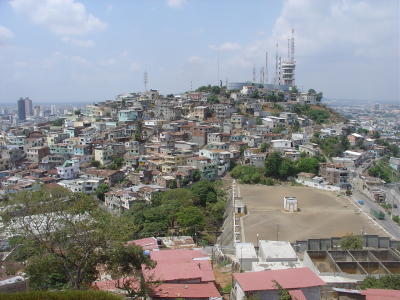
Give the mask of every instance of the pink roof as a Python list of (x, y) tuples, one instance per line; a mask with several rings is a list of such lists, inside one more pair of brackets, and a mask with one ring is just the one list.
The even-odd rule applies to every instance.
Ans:
[(151, 259), (157, 262), (157, 264), (155, 268), (151, 270), (145, 270), (146, 276), (151, 277), (156, 280), (170, 281), (175, 280), (179, 280), (198, 279), (204, 282), (211, 281), (215, 281), (215, 279), (209, 257), (200, 250), (178, 249), (169, 249), (171, 250), (152, 251), (150, 255)]
[(297, 268), (280, 270), (266, 271), (255, 272), (239, 273), (235, 273), (233, 276), (240, 286), (245, 292), (249, 291), (268, 290), (276, 290), (274, 281), (277, 281), (284, 289), (297, 289), (301, 288), (326, 285), (324, 281), (323, 281), (314, 273), (310, 269), (305, 267), (306, 268)]
[(304, 294), (301, 290), (289, 290), (288, 292), (292, 297), (293, 299), (300, 300), (307, 300), (307, 299)]
[(152, 296), (156, 298), (201, 298), (222, 297), (213, 283), (198, 283), (196, 284), (161, 284), (160, 286), (156, 287)]
[(361, 294), (366, 296), (366, 300), (395, 300), (400, 299), (400, 292), (399, 290), (395, 290), (375, 289), (366, 289), (368, 290), (361, 291)]
[[(106, 291), (115, 291), (119, 289), (116, 287), (118, 283), (118, 279), (114, 279), (116, 280), (107, 280), (95, 282), (91, 285), (95, 288), (99, 290)], [(119, 279), (120, 281), (120, 286), (126, 280), (132, 280), (135, 278), (133, 277), (129, 277), (125, 279)], [(132, 287), (136, 288), (140, 286), (138, 284), (136, 281), (132, 281)]]
[(148, 237), (150, 238), (145, 238), (137, 240), (128, 241), (126, 244), (128, 245), (132, 245), (133, 244), (139, 246), (141, 246), (144, 250), (148, 250), (159, 249), (158, 242), (157, 244), (157, 239), (153, 237)]

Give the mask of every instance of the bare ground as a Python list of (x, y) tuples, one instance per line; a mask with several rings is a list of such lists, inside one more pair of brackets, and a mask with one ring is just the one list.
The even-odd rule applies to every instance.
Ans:
[[(382, 236), (387, 236), (384, 232), (356, 209), (347, 199), (333, 192), (323, 191), (307, 187), (299, 186), (274, 186), (252, 185), (239, 185), (241, 195), (247, 207), (248, 213), (242, 220), (244, 235), (243, 241), (256, 243), (258, 233), (259, 239), (276, 240), (285, 240), (293, 242), (299, 240), (314, 238), (318, 238), (339, 237), (350, 233), (359, 234), (362, 232), (369, 234), (378, 234)], [(290, 196), (297, 197), (298, 201), (299, 212), (291, 213), (283, 211), (283, 196)]]

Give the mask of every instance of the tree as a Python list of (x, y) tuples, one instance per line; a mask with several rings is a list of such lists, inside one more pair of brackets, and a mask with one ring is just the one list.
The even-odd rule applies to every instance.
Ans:
[(278, 290), (279, 296), (279, 300), (292, 300), (292, 298), (287, 289), (285, 289), (275, 280), (273, 280), (274, 284), (274, 287)]
[(312, 95), (316, 95), (316, 91), (313, 89), (309, 89), (308, 92), (308, 94)]
[(323, 93), (321, 92), (320, 92), (316, 94), (316, 100), (317, 102), (321, 102), (321, 101), (323, 97)]
[(303, 157), (305, 158), (301, 158), (297, 161), (296, 166), (298, 172), (305, 172), (309, 173), (318, 174), (319, 166), (319, 161), (317, 158), (313, 157)]
[(340, 243), (340, 245), (343, 250), (347, 250), (362, 249), (363, 247), (363, 240), (361, 236), (356, 236), (351, 234), (341, 238)]
[(57, 119), (54, 121), (52, 123), (53, 126), (62, 126), (64, 123), (64, 119), (60, 118), (58, 119)]
[(260, 151), (264, 153), (266, 152), (269, 147), (269, 144), (265, 142), (263, 142), (260, 146)]
[(195, 182), (199, 181), (201, 178), (201, 172), (197, 169), (193, 172), (192, 177), (192, 181)]
[(81, 110), (79, 109), (77, 110), (75, 110), (74, 113), (76, 115), (81, 115)]
[(259, 98), (259, 94), (258, 90), (255, 90), (255, 92), (254, 90), (250, 96), (252, 98)]
[(110, 187), (106, 184), (103, 183), (99, 184), (96, 190), (96, 196), (102, 201), (104, 201), (105, 197), (105, 193), (107, 193), (110, 189)]
[(126, 291), (128, 297), (144, 297), (149, 296), (151, 290), (154, 284), (151, 284), (152, 278), (145, 278), (143, 271), (150, 270), (156, 266), (156, 262), (152, 261), (149, 256), (144, 253), (143, 248), (135, 245), (120, 245), (113, 249), (112, 248), (108, 254), (109, 258), (107, 266), (108, 270), (111, 272), (113, 277), (117, 279), (116, 284), (116, 288), (121, 289)]
[(281, 154), (278, 152), (272, 152), (274, 153), (270, 153), (266, 159), (265, 164), (265, 176), (270, 177), (276, 177), (278, 173), (283, 159), (282, 158)]
[(214, 94), (213, 94), (207, 97), (207, 103), (214, 104), (218, 104), (219, 102), (218, 96), (217, 96)]
[(179, 225), (183, 228), (185, 232), (187, 232), (192, 235), (196, 233), (196, 231), (200, 230), (203, 228), (204, 224), (204, 216), (201, 210), (197, 207), (192, 206), (190, 207), (182, 208), (177, 214), (177, 221)]
[(61, 259), (51, 254), (46, 254), (42, 255), (36, 255), (32, 257), (28, 258), (28, 263), (25, 271), (29, 277), (29, 285), (31, 289), (36, 290), (61, 289), (69, 287), (67, 274), (64, 271)]
[(51, 262), (53, 273), (56, 269), (60, 277), (66, 279), (66, 285), (74, 289), (81, 289), (91, 284), (98, 277), (98, 267), (108, 261), (107, 253), (128, 239), (129, 233), (134, 230), (133, 226), (122, 218), (113, 216), (99, 208), (98, 204), (91, 196), (81, 193), (73, 193), (61, 188), (55, 188), (47, 189), (43, 188), (37, 191), (26, 191), (13, 195), (2, 212), (1, 216), (6, 228), (14, 235), (21, 237), (19, 241), (21, 245), (16, 251), (29, 249), (28, 267), (29, 273), (38, 275), (46, 262)]
[(362, 281), (361, 285), (361, 289), (387, 289), (400, 290), (400, 274), (390, 274), (388, 275), (384, 275), (379, 278), (371, 277), (367, 277)]
[(275, 94), (271, 93), (273, 94), (266, 95), (268, 96), (266, 98), (268, 102), (277, 102), (277, 98)]

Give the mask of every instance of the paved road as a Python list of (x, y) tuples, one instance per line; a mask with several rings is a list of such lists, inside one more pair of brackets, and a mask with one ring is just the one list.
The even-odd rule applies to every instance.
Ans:
[[(365, 213), (371, 217), (377, 223), (386, 230), (388, 234), (392, 236), (392, 238), (396, 239), (400, 239), (400, 226), (392, 220), (390, 214), (387, 214), (382, 207), (377, 204), (370, 196), (364, 193), (360, 187), (359, 181), (363, 179), (358, 177), (376, 160), (369, 160), (360, 166), (355, 169), (355, 177), (353, 181), (353, 194), (351, 198), (356, 205)], [(397, 208), (393, 208), (392, 213), (394, 215), (400, 215), (400, 200), (395, 193), (389, 191), (388, 189), (384, 188), (387, 193), (387, 198), (386, 202), (391, 204), (396, 203), (398, 207)], [(385, 220), (379, 220), (373, 217), (370, 213), (371, 209), (379, 210), (385, 212)], [(356, 202), (359, 200), (364, 200), (365, 205), (361, 205)], [(358, 184), (355, 182), (358, 181)]]
[[(353, 202), (365, 213), (371, 217), (377, 223), (384, 228), (391, 237), (395, 239), (400, 239), (400, 226), (391, 220), (390, 216), (386, 214), (385, 220), (379, 220), (373, 217), (370, 213), (371, 209), (383, 211), (385, 210), (376, 203), (376, 202), (369, 198), (366, 194), (362, 193), (358, 190), (354, 190), (352, 197)], [(359, 205), (356, 200), (364, 200), (365, 205)]]

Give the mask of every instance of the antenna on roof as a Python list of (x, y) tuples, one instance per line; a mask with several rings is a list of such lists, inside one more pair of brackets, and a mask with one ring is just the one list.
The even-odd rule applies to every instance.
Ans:
[(278, 43), (276, 43), (276, 54), (275, 61), (276, 59), (275, 69), (275, 73), (274, 84), (276, 85), (278, 82)]
[(294, 28), (292, 28), (291, 46), (291, 62), (294, 63), (295, 46), (294, 37)]
[(266, 50), (265, 65), (265, 81), (267, 85), (268, 83), (268, 53)]

